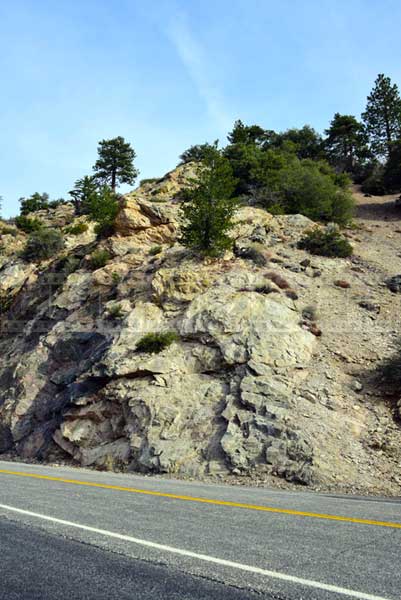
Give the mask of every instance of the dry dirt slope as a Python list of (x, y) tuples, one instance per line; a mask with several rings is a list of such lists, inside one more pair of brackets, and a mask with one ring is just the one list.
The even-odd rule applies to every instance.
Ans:
[[(355, 186), (354, 191), (357, 207), (355, 230), (348, 230), (347, 234), (354, 247), (354, 257), (348, 261), (323, 262), (320, 282), (306, 291), (302, 299), (317, 307), (322, 334), (320, 349), (316, 356), (315, 377), (321, 377), (323, 373), (327, 380), (327, 390), (333, 401), (333, 419), (343, 421), (343, 427), (331, 427), (330, 418), (323, 420), (315, 432), (323, 447), (326, 440), (327, 450), (320, 455), (320, 461), (331, 462), (330, 452), (336, 456), (339, 467), (332, 472), (332, 488), (378, 491), (388, 487), (397, 495), (401, 494), (400, 414), (397, 405), (400, 396), (391, 394), (376, 376), (384, 360), (401, 349), (400, 296), (391, 292), (384, 283), (388, 278), (401, 273), (401, 216), (394, 204), (396, 196), (366, 197)], [(335, 286), (336, 280), (344, 280), (350, 287), (344, 288)], [(350, 483), (344, 484), (345, 477)], [(383, 485), (385, 479), (389, 484)]]

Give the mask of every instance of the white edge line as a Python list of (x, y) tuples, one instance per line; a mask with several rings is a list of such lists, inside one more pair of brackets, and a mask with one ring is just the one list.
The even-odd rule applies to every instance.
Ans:
[(0, 509), (41, 519), (47, 521), (74, 528), (125, 541), (139, 545), (195, 559), (260, 575), (280, 580), (326, 591), (362, 600), (390, 600), (390, 599), (328, 584), (323, 583), (257, 567), (190, 551), (133, 537), (128, 535), (121, 534), (53, 517), (6, 505), (0, 504)]

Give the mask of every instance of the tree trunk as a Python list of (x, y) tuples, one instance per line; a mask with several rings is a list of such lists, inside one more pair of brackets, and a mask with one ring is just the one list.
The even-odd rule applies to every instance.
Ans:
[(116, 171), (114, 170), (112, 171), (111, 182), (111, 187), (113, 192), (115, 192), (116, 184)]
[(391, 149), (391, 143), (392, 143), (390, 126), (389, 121), (388, 110), (386, 106), (385, 108), (384, 115), (385, 123), (387, 146), (388, 156), (390, 155)]

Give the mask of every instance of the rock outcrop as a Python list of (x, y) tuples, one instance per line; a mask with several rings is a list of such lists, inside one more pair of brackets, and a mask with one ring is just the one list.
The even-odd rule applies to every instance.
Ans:
[[(33, 460), (70, 460), (84, 466), (192, 476), (249, 477), (270, 481), (276, 477), (288, 482), (329, 486), (339, 481), (350, 485), (368, 451), (366, 441), (372, 422), (368, 407), (352, 408), (361, 397), (361, 390), (351, 386), (342, 361), (333, 362), (334, 346), (327, 348), (317, 333), (315, 311), (309, 301), (320, 291), (325, 275), (330, 279), (327, 295), (347, 293), (342, 289), (333, 290), (333, 283), (353, 263), (334, 259), (309, 259), (305, 252), (296, 249), (296, 242), (312, 222), (299, 215), (273, 217), (262, 209), (247, 207), (239, 209), (233, 234), (235, 251), (219, 259), (200, 260), (176, 242), (180, 223), (179, 192), (185, 177), (191, 177), (191, 167), (186, 165), (159, 181), (147, 183), (126, 197), (116, 221), (116, 236), (96, 243), (93, 228), (69, 241), (62, 253), (41, 264), (27, 264), (11, 253), (0, 267), (0, 290), (7, 299), (1, 314), (0, 421), (0, 452)], [(148, 333), (176, 332), (175, 341), (157, 353), (138, 352), (137, 343)], [(111, 259), (103, 268), (92, 271), (88, 257), (97, 243), (108, 250)], [(60, 227), (71, 219), (66, 207), (54, 217)], [(374, 472), (364, 483), (373, 489)], [(331, 309), (326, 321), (327, 328), (333, 315)], [(390, 483), (385, 491), (395, 491)]]

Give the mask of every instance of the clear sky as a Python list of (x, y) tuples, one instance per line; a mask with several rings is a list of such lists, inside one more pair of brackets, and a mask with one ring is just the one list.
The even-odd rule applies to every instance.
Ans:
[(52, 198), (65, 196), (76, 179), (91, 172), (99, 139), (122, 135), (135, 147), (141, 178), (161, 175), (176, 165), (179, 154), (191, 144), (220, 139), (222, 143), (235, 118), (276, 130), (308, 124), (323, 132), (335, 111), (359, 116), (377, 74), (382, 71), (401, 85), (401, 1), (396, 0), (0, 0), (0, 193), (3, 197), (3, 215), (8, 216), (17, 213), (19, 197), (46, 190)]

